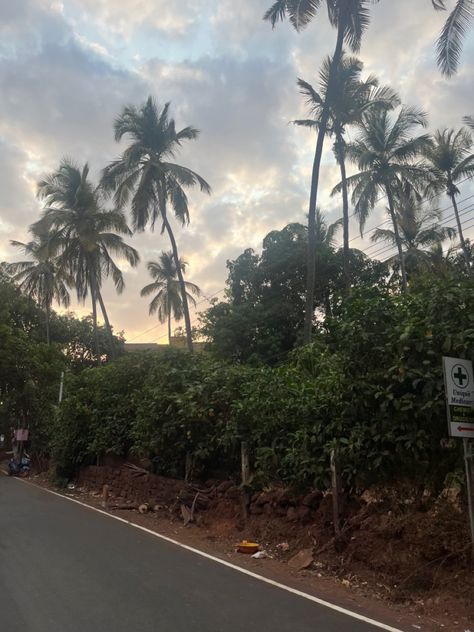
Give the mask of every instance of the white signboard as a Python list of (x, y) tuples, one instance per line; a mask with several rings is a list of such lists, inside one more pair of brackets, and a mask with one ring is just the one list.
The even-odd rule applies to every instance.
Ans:
[(447, 411), (450, 435), (454, 437), (474, 438), (474, 378), (472, 361), (468, 360), (447, 357), (443, 357), (443, 364), (447, 405)]

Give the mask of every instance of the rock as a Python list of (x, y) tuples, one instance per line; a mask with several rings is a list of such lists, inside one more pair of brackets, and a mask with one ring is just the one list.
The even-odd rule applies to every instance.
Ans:
[(311, 509), (318, 509), (323, 498), (323, 493), (318, 490), (315, 490), (304, 497), (302, 501), (302, 505), (310, 508)]
[(270, 491), (264, 491), (260, 493), (255, 501), (257, 505), (264, 505), (269, 503), (273, 503), (278, 497), (279, 496), (279, 492), (274, 490)]
[(289, 551), (290, 547), (289, 543), (287, 542), (283, 542), (279, 544), (275, 547), (283, 552), (285, 552)]
[(293, 503), (294, 499), (288, 490), (281, 490), (275, 499), (279, 506), (287, 506)]
[(297, 516), (298, 520), (304, 523), (308, 522), (311, 518), (311, 511), (309, 507), (302, 505), (297, 509)]
[(310, 567), (314, 560), (313, 555), (313, 549), (304, 549), (300, 551), (288, 561), (288, 565), (293, 568), (297, 570), (302, 570), (306, 569)]
[(378, 502), (379, 500), (375, 493), (368, 489), (363, 492), (363, 493), (360, 498), (360, 500), (361, 500), (367, 504), (373, 504)]
[(225, 481), (223, 482), (217, 486), (216, 490), (218, 494), (225, 494), (230, 488), (234, 487), (234, 483), (231, 481)]
[(294, 507), (290, 506), (287, 510), (286, 517), (288, 521), (292, 522), (296, 522), (298, 519), (298, 510)]
[(263, 507), (258, 505), (255, 503), (251, 503), (249, 509), (250, 514), (253, 515), (259, 515), (263, 514)]
[(229, 499), (233, 499), (235, 500), (240, 498), (241, 496), (241, 492), (239, 488), (234, 485), (227, 489), (227, 490), (225, 494), (225, 497)]
[(273, 509), (272, 505), (268, 503), (263, 506), (263, 514), (269, 517), (273, 515)]

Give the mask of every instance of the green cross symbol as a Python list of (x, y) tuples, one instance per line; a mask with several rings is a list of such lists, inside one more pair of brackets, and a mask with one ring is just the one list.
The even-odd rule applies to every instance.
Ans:
[(468, 385), (469, 379), (468, 375), (463, 369), (460, 365), (457, 365), (453, 370), (452, 376), (456, 384), (460, 387), (464, 387), (464, 383), (466, 382), (466, 386)]

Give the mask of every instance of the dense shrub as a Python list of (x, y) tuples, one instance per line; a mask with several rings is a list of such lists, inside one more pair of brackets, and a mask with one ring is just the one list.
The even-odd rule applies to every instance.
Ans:
[(126, 454), (131, 451), (151, 459), (157, 472), (182, 477), (187, 455), (193, 463), (195, 476), (238, 474), (240, 441), (246, 440), (250, 446), (256, 481), (260, 484), (277, 479), (298, 487), (327, 486), (330, 451), (337, 447), (345, 483), (355, 486), (407, 477), (437, 486), (461, 464), (459, 442), (449, 449), (443, 449), (441, 440), (447, 436), (441, 359), (443, 354), (472, 358), (474, 346), (474, 294), (471, 281), (430, 283), (403, 297), (375, 289), (356, 292), (337, 307), (321, 326), (315, 343), (293, 353), (288, 362), (278, 368), (254, 368), (217, 361), (208, 356), (174, 351), (163, 354), (130, 355), (105, 368), (88, 370), (68, 383), (68, 392), (56, 424), (52, 448), (55, 459), (67, 469), (92, 460), (105, 453)]

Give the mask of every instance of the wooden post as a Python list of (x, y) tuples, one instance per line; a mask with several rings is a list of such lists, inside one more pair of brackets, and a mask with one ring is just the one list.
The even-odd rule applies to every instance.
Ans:
[(466, 488), (468, 500), (468, 507), (470, 527), (471, 537), (471, 560), (474, 565), (474, 467), (473, 463), (474, 457), (474, 444), (469, 439), (465, 438), (463, 440), (466, 475)]
[(193, 464), (193, 458), (191, 453), (187, 451), (186, 455), (185, 466), (185, 482), (189, 482), (192, 476)]
[(247, 520), (248, 516), (249, 494), (247, 488), (249, 482), (250, 476), (250, 463), (249, 459), (248, 446), (247, 442), (243, 441), (241, 443), (241, 466), (242, 488), (242, 493), (243, 515), (244, 519)]
[(340, 534), (340, 489), (338, 473), (337, 453), (334, 448), (331, 452), (330, 462), (331, 472), (332, 493), (333, 513), (333, 519), (335, 536), (338, 537)]
[(105, 484), (103, 487), (102, 494), (102, 507), (106, 509), (108, 508), (109, 495), (109, 491), (110, 491), (109, 485)]

